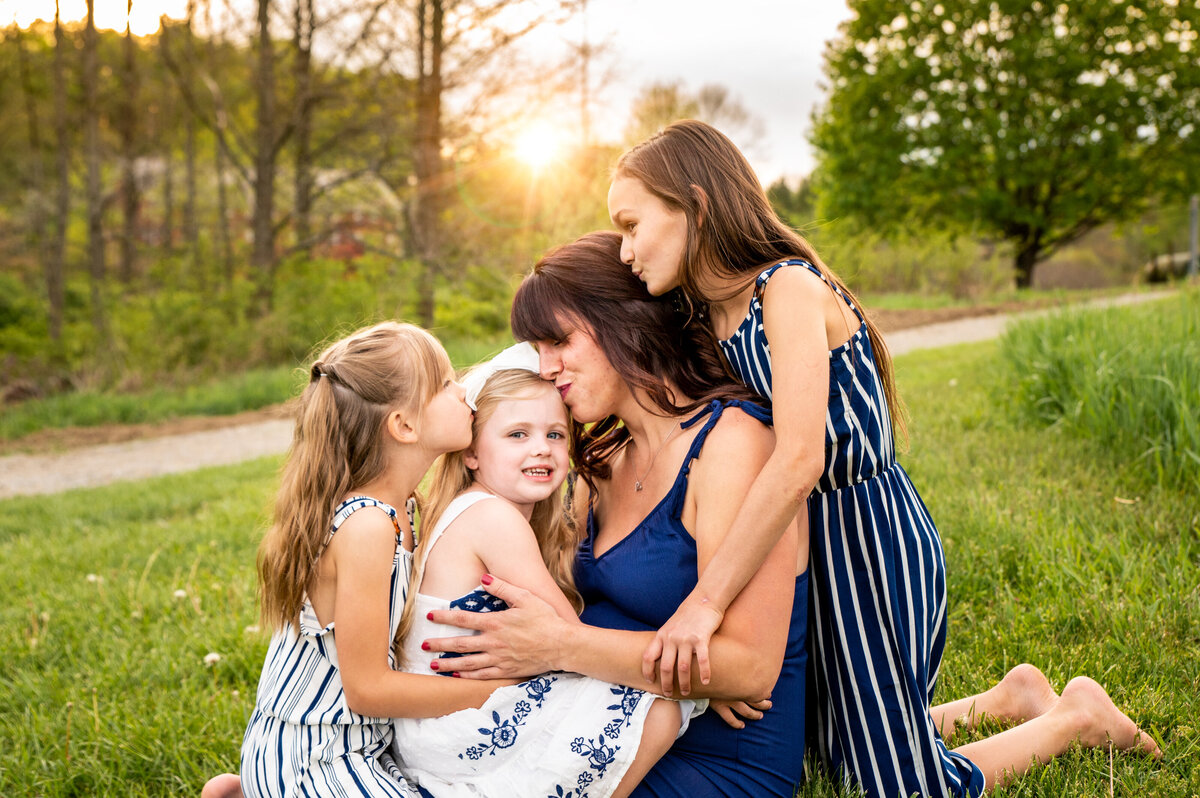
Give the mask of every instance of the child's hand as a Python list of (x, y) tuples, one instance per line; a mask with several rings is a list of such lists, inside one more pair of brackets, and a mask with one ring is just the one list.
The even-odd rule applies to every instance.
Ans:
[(427, 650), (438, 652), (477, 652), (443, 662), (462, 678), (485, 679), (529, 677), (559, 668), (556, 664), (561, 655), (559, 648), (564, 636), (561, 629), (566, 623), (549, 604), (532, 593), (490, 575), (485, 575), (483, 582), (489, 593), (507, 602), (511, 608), (502, 612), (479, 613), (456, 610), (438, 610), (431, 613), (433, 621), (481, 632), (475, 636), (430, 639), (424, 642)]
[(711, 699), (709, 703), (709, 709), (716, 712), (730, 727), (737, 729), (745, 728), (745, 720), (758, 720), (762, 718), (765, 711), (771, 708), (773, 703), (768, 699), (754, 702), (730, 701), (719, 699)]
[(682, 604), (658, 632), (643, 654), (643, 674), (648, 681), (655, 680), (656, 666), (661, 675), (663, 695), (672, 696), (673, 682), (677, 670), (680, 695), (687, 696), (691, 689), (691, 663), (693, 654), (696, 658), (701, 684), (708, 684), (711, 678), (711, 671), (708, 648), (711, 637), (723, 620), (723, 613), (705, 599), (695, 598), (693, 592)]

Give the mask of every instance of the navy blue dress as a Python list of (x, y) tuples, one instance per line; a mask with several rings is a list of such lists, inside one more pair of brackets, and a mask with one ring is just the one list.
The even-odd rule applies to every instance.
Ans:
[[(849, 776), (871, 798), (893, 798), (897, 795), (946, 796), (981, 795), (985, 786), (983, 772), (964, 756), (947, 749), (929, 714), (946, 638), (946, 567), (939, 535), (919, 495), (895, 457), (890, 415), (865, 322), (859, 328), (844, 345), (831, 351), (825, 449), (825, 470), (808, 500), (811, 589), (809, 647), (809, 741), (833, 772)], [(785, 261), (761, 272), (748, 314), (732, 337), (720, 343), (732, 368), (746, 384), (769, 401), (772, 396), (771, 356), (763, 325), (762, 293), (775, 271), (788, 266), (806, 268), (826, 280), (818, 269), (805, 261)], [(837, 291), (861, 320), (859, 310)]]
[[(748, 721), (743, 731), (731, 728), (713, 711), (692, 720), (689, 728), (649, 773), (632, 795), (636, 798), (664, 797), (701, 798), (708, 796), (792, 796), (801, 777), (804, 741), (806, 638), (808, 586), (807, 573), (796, 578), (787, 644), (781, 674), (771, 695), (773, 706), (760, 721)], [(637, 631), (656, 630), (667, 621), (698, 582), (696, 543), (681, 523), (691, 464), (726, 407), (734, 405), (767, 424), (770, 414), (759, 406), (737, 402), (715, 402), (681, 425), (685, 428), (705, 419), (668, 494), (632, 532), (597, 558), (593, 553), (596, 530), (589, 510), (587, 536), (576, 557), (575, 576), (586, 606), (581, 618), (588, 625)]]

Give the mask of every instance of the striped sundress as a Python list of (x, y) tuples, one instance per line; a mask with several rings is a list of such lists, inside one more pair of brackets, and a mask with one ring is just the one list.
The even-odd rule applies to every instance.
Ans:
[[(848, 341), (830, 352), (830, 386), (826, 418), (825, 470), (808, 501), (810, 544), (808, 743), (833, 773), (861, 786), (868, 797), (980, 795), (985, 785), (982, 771), (965, 757), (947, 749), (929, 714), (946, 638), (945, 562), (939, 535), (923, 503), (895, 456), (891, 421), (865, 322)], [(784, 266), (801, 266), (826, 279), (815, 266), (799, 259), (775, 264), (759, 274), (748, 314), (733, 335), (719, 344), (739, 379), (768, 400), (772, 397), (770, 347), (763, 328), (762, 296), (771, 275)], [(838, 290), (861, 321), (860, 311)]]
[[(290, 625), (276, 631), (271, 639), (258, 688), (256, 703), (243, 740), (240, 767), (241, 788), (247, 798), (278, 798), (303, 795), (384, 796), (391, 798), (415, 798), (417, 792), (406, 784), (389, 750), (393, 737), (391, 719), (367, 717), (351, 712), (346, 704), (338, 662), (333, 622), (322, 628), (310, 603), (306, 600), (300, 613), (299, 633)], [(396, 529), (396, 547), (391, 577), (390, 631), (394, 637), (404, 604), (411, 567), (411, 555), (405, 548), (395, 508), (369, 497), (357, 497), (344, 501), (335, 511), (329, 538), (352, 513), (371, 506), (388, 513)], [(394, 667), (393, 655), (389, 649), (389, 665)]]

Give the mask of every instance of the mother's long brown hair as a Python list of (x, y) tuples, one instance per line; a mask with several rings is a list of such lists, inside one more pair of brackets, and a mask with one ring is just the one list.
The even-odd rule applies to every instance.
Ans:
[[(632, 391), (643, 390), (657, 412), (678, 417), (695, 411), (717, 398), (763, 401), (734, 379), (702, 330), (683, 324), (672, 297), (654, 298), (620, 259), (621, 235), (613, 231), (594, 232), (547, 252), (520, 285), (513, 300), (510, 322), (515, 338), (528, 341), (556, 341), (565, 337), (564, 324), (575, 324), (593, 337), (611, 364)], [(591, 484), (610, 475), (609, 457), (628, 440), (629, 433), (619, 419), (612, 415), (586, 427), (574, 423), (571, 455), (577, 471)]]

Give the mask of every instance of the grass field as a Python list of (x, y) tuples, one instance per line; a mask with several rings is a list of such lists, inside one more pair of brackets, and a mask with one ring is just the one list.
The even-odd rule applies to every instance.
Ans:
[[(903, 459), (943, 534), (949, 571), (950, 633), (939, 692), (942, 699), (981, 691), (1022, 660), (1040, 665), (1058, 689), (1076, 674), (1089, 674), (1105, 685), (1118, 704), (1162, 743), (1166, 757), (1157, 763), (1103, 751), (1073, 752), (998, 794), (1006, 796), (1099, 796), (1165, 796), (1200, 796), (1200, 504), (1193, 491), (1148, 479), (1142, 464), (1060, 426), (1044, 428), (1015, 411), (1014, 376), (1003, 368), (997, 344), (978, 344), (905, 356), (898, 361), (899, 379), (910, 409), (913, 445)], [(255, 626), (253, 559), (279, 460), (271, 460), (59, 495), (0, 501), (0, 740), (0, 796), (195, 795), (207, 775), (234, 768), (267, 640)], [(804, 796), (834, 795), (830, 782), (818, 777), (801, 789)]]

